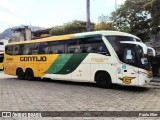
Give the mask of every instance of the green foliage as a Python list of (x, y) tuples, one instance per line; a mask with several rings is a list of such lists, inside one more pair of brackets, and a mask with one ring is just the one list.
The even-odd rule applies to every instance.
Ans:
[(100, 22), (96, 24), (95, 25), (94, 30), (98, 31), (99, 30), (114, 30), (113, 24), (112, 23), (108, 23), (103, 21), (101, 22)]
[(64, 28), (61, 26), (56, 26), (52, 28), (50, 32), (51, 37), (53, 35), (61, 35), (65, 34)]
[(125, 4), (120, 6), (119, 7), (117, 10), (112, 13), (111, 20), (113, 20), (115, 23), (115, 25), (117, 20), (117, 26), (118, 30), (126, 32), (133, 34), (134, 34), (139, 37), (143, 40), (145, 41), (145, 40), (149, 39), (150, 35), (151, 34), (147, 34), (150, 33), (150, 19), (148, 18), (149, 14), (146, 10), (145, 12), (144, 6), (146, 2), (146, 0), (126, 0)]
[(145, 9), (150, 12), (151, 16), (151, 24), (152, 32), (153, 34), (157, 34), (159, 30), (158, 27), (160, 24), (160, 0), (147, 0), (147, 3), (145, 5)]
[(114, 30), (113, 22), (109, 21), (108, 17), (109, 18), (110, 17), (102, 15), (98, 17), (98, 20), (99, 22), (95, 24), (94, 30), (98, 31), (99, 30)]
[[(71, 34), (75, 33), (86, 32), (86, 22), (82, 21), (75, 20), (72, 22), (67, 23), (62, 26), (57, 26), (53, 27), (51, 31), (50, 32), (51, 37), (53, 35), (58, 35)], [(92, 32), (94, 28), (94, 24), (92, 23), (91, 23), (91, 28)]]

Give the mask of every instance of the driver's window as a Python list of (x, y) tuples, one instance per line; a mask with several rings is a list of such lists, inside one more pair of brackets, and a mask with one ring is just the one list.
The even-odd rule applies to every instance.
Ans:
[(136, 65), (137, 63), (136, 57), (136, 53), (135, 53), (134, 49), (130, 48), (125, 48), (124, 50), (124, 54), (123, 59), (125, 63), (132, 65)]

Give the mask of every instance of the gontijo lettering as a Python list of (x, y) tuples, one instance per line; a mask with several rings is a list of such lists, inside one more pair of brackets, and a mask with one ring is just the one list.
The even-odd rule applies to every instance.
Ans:
[(20, 57), (20, 61), (23, 61), (21, 62), (26, 61), (24, 62), (29, 61), (46, 61), (47, 59), (47, 57), (45, 56), (38, 56), (40, 57), (36, 56), (26, 56), (24, 57)]

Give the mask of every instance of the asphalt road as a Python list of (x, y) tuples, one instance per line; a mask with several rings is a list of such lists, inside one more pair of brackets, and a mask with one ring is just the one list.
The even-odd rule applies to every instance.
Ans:
[[(156, 77), (150, 84), (143, 87), (132, 87), (126, 86), (114, 85), (112, 89), (107, 89), (97, 88), (96, 84), (90, 83), (81, 83), (61, 81), (47, 80), (35, 80), (31, 81), (25, 80), (18, 80), (17, 77), (6, 75), (0, 70), (0, 111), (160, 111), (160, 82), (158, 81), (160, 78)], [(93, 117), (64, 117), (49, 118), (40, 118), (42, 119), (65, 119), (70, 120), (71, 118), (81, 120), (81, 119), (88, 120), (93, 120), (91, 119), (98, 120), (108, 119), (117, 120), (127, 120), (129, 119), (138, 120), (141, 118), (122, 118), (124, 117), (118, 118), (114, 117), (108, 118), (101, 117), (97, 118)], [(160, 117), (155, 117), (151, 118), (149, 117), (147, 119), (151, 120), (155, 119), (158, 120)], [(39, 118), (31, 118), (38, 120)], [(16, 119), (14, 118), (6, 118), (9, 119)], [(0, 118), (0, 119), (7, 119), (5, 118)], [(140, 119), (146, 119), (145, 117)]]

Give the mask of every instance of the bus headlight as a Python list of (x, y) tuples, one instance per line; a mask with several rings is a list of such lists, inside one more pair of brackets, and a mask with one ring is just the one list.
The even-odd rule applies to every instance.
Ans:
[(150, 71), (146, 70), (146, 73), (148, 78), (152, 78), (153, 76), (152, 71)]

